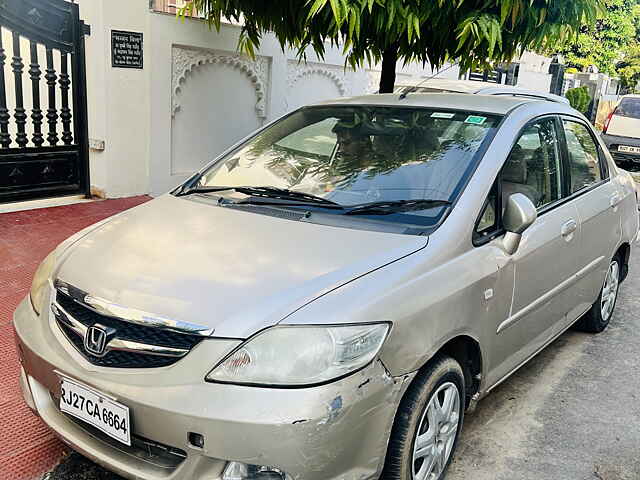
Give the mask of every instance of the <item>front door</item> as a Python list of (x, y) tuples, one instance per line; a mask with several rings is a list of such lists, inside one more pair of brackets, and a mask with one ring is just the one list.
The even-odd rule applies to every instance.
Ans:
[(530, 357), (552, 336), (566, 326), (566, 316), (576, 295), (576, 285), (573, 277), (580, 268), (579, 247), (581, 233), (579, 216), (574, 202), (568, 201), (566, 171), (563, 167), (562, 140), (558, 119), (553, 116), (532, 121), (524, 130), (505, 163), (501, 173), (503, 206), (511, 193), (522, 193), (528, 196), (537, 208), (538, 218), (531, 227), (524, 232), (518, 249), (511, 258), (514, 275), (514, 287), (511, 308), (507, 318), (496, 319), (494, 370), (493, 377), (499, 379)]

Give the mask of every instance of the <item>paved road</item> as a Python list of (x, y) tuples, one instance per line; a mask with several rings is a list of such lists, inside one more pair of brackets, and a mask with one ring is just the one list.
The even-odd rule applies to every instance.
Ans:
[[(610, 328), (601, 335), (590, 335), (572, 331), (567, 332), (482, 401), (475, 412), (467, 417), (457, 456), (446, 480), (640, 480), (640, 312), (640, 255), (637, 251), (627, 280), (621, 287), (617, 308)], [(73, 455), (55, 474), (50, 476), (50, 480), (116, 480), (120, 479)]]

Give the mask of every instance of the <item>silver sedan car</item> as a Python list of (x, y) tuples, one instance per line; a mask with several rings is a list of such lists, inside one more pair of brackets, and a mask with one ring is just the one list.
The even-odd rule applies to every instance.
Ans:
[(221, 480), (442, 479), (456, 447), (466, 410), (572, 325), (589, 332), (601, 332), (609, 325), (639, 227), (636, 192), (632, 177), (615, 166), (604, 144), (583, 116), (565, 104), (537, 98), (435, 93), (367, 96), (304, 107), (272, 123), (227, 151), (174, 191), (86, 229), (61, 244), (38, 268), (30, 294), (16, 309), (14, 320), (21, 363), (21, 382), (26, 403), (73, 449), (127, 478)]

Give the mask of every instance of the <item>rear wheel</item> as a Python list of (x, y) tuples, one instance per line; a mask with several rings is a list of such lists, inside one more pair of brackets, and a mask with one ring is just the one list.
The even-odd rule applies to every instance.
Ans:
[(382, 480), (442, 480), (453, 455), (462, 426), (464, 411), (464, 377), (460, 365), (450, 357), (438, 357), (422, 372), (416, 378), (406, 393), (399, 407), (391, 435)]
[(620, 281), (621, 267), (620, 259), (617, 255), (611, 261), (606, 274), (601, 291), (597, 300), (592, 306), (590, 310), (577, 322), (576, 327), (583, 331), (591, 333), (600, 333), (607, 327), (613, 314), (617, 299)]

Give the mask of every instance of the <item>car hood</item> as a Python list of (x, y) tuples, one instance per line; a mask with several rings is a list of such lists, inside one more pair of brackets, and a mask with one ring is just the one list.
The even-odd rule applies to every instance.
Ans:
[(193, 323), (214, 329), (213, 337), (246, 338), (261, 329), (275, 324), (310, 301), (358, 277), (423, 248), (427, 242), (426, 237), (342, 228), (295, 221), (221, 207), (208, 203), (166, 195), (118, 215), (79, 239), (66, 253), (56, 273), (56, 277), (90, 294), (118, 305), (178, 321)]

